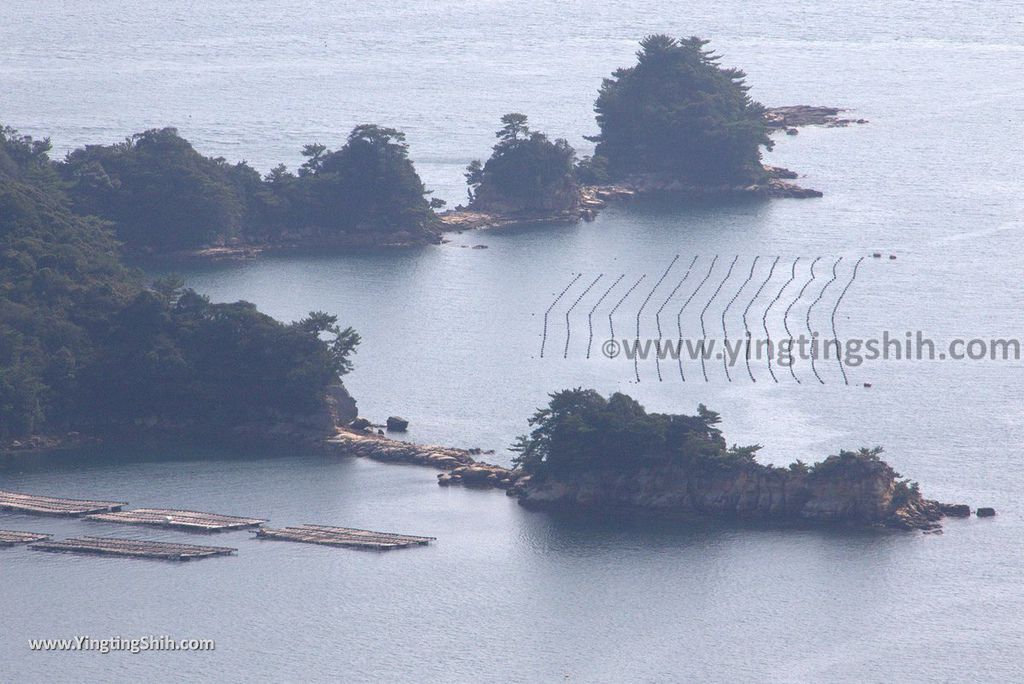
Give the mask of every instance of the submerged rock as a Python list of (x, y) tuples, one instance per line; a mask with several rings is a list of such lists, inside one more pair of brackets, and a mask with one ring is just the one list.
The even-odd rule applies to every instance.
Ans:
[(940, 507), (943, 513), (951, 517), (969, 517), (971, 513), (970, 505), (964, 504), (942, 504)]

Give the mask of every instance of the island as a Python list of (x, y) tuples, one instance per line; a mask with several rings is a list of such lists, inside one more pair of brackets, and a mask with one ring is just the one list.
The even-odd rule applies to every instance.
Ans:
[[(354, 329), (341, 327), (334, 316), (318, 311), (290, 325), (276, 321), (247, 302), (215, 304), (170, 277), (150, 284), (122, 263), (113, 225), (98, 218), (78, 214), (63, 179), (48, 155), (50, 144), (4, 127), (0, 132), (0, 452), (49, 449), (97, 439), (157, 437), (235, 443), (322, 441), (338, 421), (355, 418), (355, 406), (340, 380), (352, 367), (351, 358), (360, 340)], [(186, 220), (192, 207), (200, 218), (211, 205), (178, 207), (173, 217), (163, 217), (153, 208), (153, 227), (169, 228), (161, 220)]]
[(585, 137), (596, 144), (594, 154), (577, 160), (573, 148), (564, 140), (549, 141), (545, 134), (530, 131), (525, 114), (511, 113), (502, 117), (503, 128), (496, 134), (500, 140), (486, 164), (474, 161), (467, 170), (470, 204), (439, 214), (442, 225), (449, 230), (500, 227), (521, 222), (569, 222), (592, 219), (608, 201), (657, 195), (698, 200), (752, 198), (821, 198), (822, 192), (793, 184), (798, 173), (762, 163), (762, 151), (775, 147), (770, 135), (779, 131), (794, 136), (802, 126), (840, 127), (866, 120), (844, 118), (840, 108), (802, 105), (768, 108), (750, 98), (742, 70), (722, 67), (705, 39), (695, 37), (677, 39), (659, 33), (642, 39), (635, 66), (618, 69), (602, 83), (594, 106), (599, 135)]
[[(441, 469), (437, 482), (443, 486), (462, 485), (502, 489), (526, 508), (605, 514), (609, 513), (687, 519), (713, 518), (791, 524), (818, 524), (940, 532), (943, 517), (968, 517), (972, 510), (967, 504), (946, 504), (924, 498), (917, 483), (904, 478), (881, 458), (882, 447), (843, 451), (812, 464), (797, 460), (785, 467), (763, 464), (755, 460), (761, 445), (728, 446), (718, 425), (721, 417), (701, 404), (694, 415), (648, 413), (635, 399), (618, 392), (606, 398), (594, 390), (576, 388), (552, 393), (549, 404), (530, 417), (531, 434), (520, 437), (513, 448), (517, 455), (511, 468), (478, 461), (481, 450), (415, 445), (362, 429), (342, 428), (326, 443), (341, 453), (387, 462), (412, 463)], [(995, 515), (991, 508), (978, 508), (978, 517)]]
[(446, 202), (431, 195), (414, 167), (403, 131), (370, 122), (354, 127), (335, 150), (317, 140), (302, 147), (303, 162), (293, 171), (281, 164), (262, 174), (246, 162), (203, 155), (172, 127), (141, 131), (116, 144), (87, 144), (58, 161), (34, 159), (58, 185), (71, 214), (104, 220), (128, 254), (209, 259), (252, 258), (264, 252), (297, 249), (338, 250), (372, 247), (406, 247), (442, 244), (448, 232), (534, 222), (574, 222), (593, 219), (607, 201), (651, 195), (704, 199), (820, 197), (821, 192), (794, 184), (797, 173), (762, 163), (762, 150), (773, 149), (772, 133), (796, 134), (802, 125), (841, 126), (864, 120), (843, 118), (839, 108), (804, 106), (767, 108), (750, 98), (743, 71), (723, 67), (705, 39), (650, 35), (641, 41), (635, 65), (617, 70), (601, 84), (594, 106), (599, 134), (587, 138), (596, 144), (593, 155), (579, 157), (567, 141), (532, 129), (526, 115), (515, 111), (504, 115), (488, 160), (471, 162), (466, 171), (468, 204), (445, 211)]
[(301, 152), (307, 160), (293, 173), (280, 164), (263, 177), (244, 161), (235, 164), (202, 155), (172, 127), (141, 132), (116, 145), (89, 145), (69, 153), (64, 161), (51, 164), (65, 186), (75, 214), (99, 217), (111, 223), (118, 238), (130, 252), (171, 256), (234, 257), (255, 255), (265, 250), (301, 247), (321, 249), (429, 244), (440, 242), (434, 210), (445, 204), (431, 199), (409, 157), (404, 134), (396, 129), (366, 123), (353, 128), (340, 150), (332, 151), (319, 142), (306, 145)]
[[(72, 211), (76, 203), (48, 155), (50, 144), (4, 127), (0, 135), (0, 452), (50, 449), (96, 439), (185, 439), (234, 445), (278, 443), (391, 462), (417, 463), (441, 469), (440, 485), (465, 484), (502, 488), (526, 507), (629, 511), (678, 516), (710, 516), (782, 521), (838, 523), (935, 531), (943, 515), (970, 515), (967, 505), (946, 505), (923, 497), (916, 483), (904, 479), (880, 458), (881, 448), (842, 451), (810, 466), (799, 460), (783, 468), (757, 462), (759, 445), (728, 447), (719, 428), (720, 416), (701, 405), (694, 416), (652, 413), (621, 392), (606, 398), (593, 390), (574, 389), (557, 392), (529, 421), (533, 432), (519, 439), (512, 469), (478, 461), (481, 450), (426, 447), (386, 438), (382, 429), (361, 418), (341, 380), (350, 370), (359, 335), (322, 311), (290, 324), (279, 323), (246, 302), (215, 304), (170, 277), (149, 284), (122, 263), (111, 223)], [(527, 131), (525, 117), (507, 117), (495, 154), (545, 156), (554, 151), (563, 172), (568, 155), (561, 144)], [(477, 190), (490, 202), (517, 201), (489, 187), (503, 165), (480, 165)], [(390, 431), (405, 431), (409, 421), (393, 415), (386, 424)], [(569, 187), (563, 173), (537, 187)], [(320, 159), (312, 177), (334, 166)]]

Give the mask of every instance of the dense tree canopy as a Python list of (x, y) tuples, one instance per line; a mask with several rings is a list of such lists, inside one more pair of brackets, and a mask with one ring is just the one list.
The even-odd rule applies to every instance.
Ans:
[(772, 148), (764, 119), (764, 107), (749, 97), (744, 72), (720, 66), (716, 54), (706, 48), (708, 41), (695, 37), (677, 40), (665, 35), (651, 35), (642, 40), (637, 65), (616, 70), (602, 85), (595, 106), (600, 135), (592, 139), (598, 142), (594, 156), (606, 159), (612, 177), (620, 177), (635, 173), (661, 173), (695, 181), (744, 181), (761, 174), (760, 147)]
[(606, 399), (594, 390), (572, 389), (553, 393), (548, 407), (538, 410), (529, 422), (534, 429), (529, 436), (521, 437), (514, 448), (518, 453), (516, 463), (529, 473), (561, 475), (587, 470), (614, 469), (633, 469), (648, 463), (670, 460), (719, 466), (752, 463), (758, 446), (728, 448), (717, 425), (720, 416), (700, 405), (697, 416), (648, 413), (637, 401), (618, 392)]
[(480, 208), (519, 211), (571, 209), (579, 199), (573, 171), (574, 151), (567, 141), (559, 139), (552, 142), (545, 134), (531, 130), (526, 115), (511, 112), (501, 118), (502, 128), (495, 134), (499, 139), (485, 165), (475, 160), (468, 166), (466, 176), (472, 205)]
[(144, 246), (162, 250), (187, 248), (208, 244), (221, 237), (234, 236), (239, 233), (243, 211), (243, 198), (234, 180), (236, 174), (245, 174), (245, 167), (236, 169), (220, 158), (208, 158), (199, 153), (171, 127), (137, 134), (120, 143), (108, 146), (92, 145), (71, 152), (58, 168), (66, 181), (75, 213), (99, 216), (114, 223), (120, 238), (130, 245)]
[(427, 193), (408, 156), (404, 135), (395, 129), (366, 124), (355, 127), (342, 148), (333, 152), (318, 142), (304, 146), (305, 163), (293, 175), (281, 164), (263, 177), (245, 162), (230, 164), (222, 158), (204, 157), (172, 128), (148, 130), (113, 146), (90, 145), (72, 152), (56, 167), (66, 184), (76, 214), (97, 216), (109, 221), (129, 248), (169, 251), (197, 248), (230, 240), (271, 241), (293, 238), (331, 238), (350, 233), (419, 233), (431, 225), (434, 219)]
[[(533, 429), (529, 435), (521, 436), (512, 448), (517, 453), (513, 463), (535, 479), (570, 479), (575, 476), (591, 474), (610, 477), (634, 473), (645, 467), (681, 466), (691, 473), (713, 474), (741, 469), (801, 478), (808, 482), (855, 481), (888, 469), (894, 478), (902, 477), (881, 460), (882, 447), (863, 448), (856, 452), (844, 450), (810, 466), (799, 460), (783, 468), (758, 463), (755, 457), (761, 445), (728, 447), (719, 427), (720, 415), (700, 404), (696, 416), (649, 413), (636, 400), (617, 392), (606, 398), (594, 390), (577, 388), (551, 393), (548, 406), (537, 410), (529, 422)], [(894, 500), (898, 506), (908, 501), (920, 498), (917, 483), (898, 478), (894, 484)]]
[(265, 178), (262, 201), (275, 209), (258, 212), (254, 222), (271, 235), (282, 230), (306, 231), (327, 236), (341, 232), (384, 232), (417, 231), (432, 222), (431, 204), (426, 198), (427, 193), (410, 159), (404, 134), (394, 129), (365, 124), (354, 128), (343, 147), (335, 152), (320, 144), (306, 145), (302, 152), (306, 159), (295, 177), (280, 166)]
[(351, 368), (349, 358), (359, 338), (351, 329), (341, 330), (333, 317), (319, 312), (288, 326), (266, 316), (247, 303), (215, 304), (170, 280), (147, 288), (118, 260), (119, 247), (107, 225), (96, 218), (75, 215), (47, 156), (49, 145), (3, 128), (0, 132), (0, 438), (69, 430), (100, 431), (137, 425), (219, 430), (268, 417), (304, 416), (322, 409), (325, 389)]

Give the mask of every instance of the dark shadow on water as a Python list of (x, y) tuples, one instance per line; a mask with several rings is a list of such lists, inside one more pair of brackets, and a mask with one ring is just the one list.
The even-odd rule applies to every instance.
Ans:
[[(179, 440), (170, 443), (158, 440), (135, 440), (93, 444), (72, 449), (43, 452), (14, 452), (0, 456), (0, 473), (19, 473), (37, 471), (76, 470), (110, 467), (131, 464), (175, 462), (185, 463), (218, 461), (223, 462), (239, 462), (291, 458), (297, 458), (296, 449), (266, 445), (249, 447), (225, 446)], [(301, 456), (328, 459), (328, 456), (303, 451)]]
[(889, 529), (837, 524), (817, 524), (799, 521), (772, 521), (737, 518), (687, 517), (668, 517), (624, 511), (581, 512), (565, 511), (524, 511), (522, 523), (530, 537), (545, 548), (562, 551), (585, 552), (611, 548), (643, 547), (647, 548), (714, 545), (744, 538), (810, 539), (831, 543), (889, 544), (897, 539), (908, 538), (917, 533)]

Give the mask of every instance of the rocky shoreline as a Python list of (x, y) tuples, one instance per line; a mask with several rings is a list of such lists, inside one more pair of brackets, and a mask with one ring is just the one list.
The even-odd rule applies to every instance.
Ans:
[(150, 251), (133, 253), (135, 257), (168, 259), (166, 260), (233, 261), (254, 259), (266, 254), (285, 254), (311, 250), (348, 252), (352, 250), (386, 248), (409, 248), (441, 243), (444, 226), (440, 216), (435, 228), (414, 233), (403, 231), (393, 233), (375, 232), (335, 236), (330, 239), (294, 237), (287, 240), (272, 242), (259, 242), (232, 240), (220, 245), (212, 245), (196, 249), (157, 253)]
[[(174, 260), (202, 260), (209, 261), (253, 259), (268, 253), (286, 253), (313, 249), (345, 251), (355, 249), (416, 247), (447, 242), (444, 233), (497, 228), (535, 223), (544, 224), (559, 224), (593, 220), (598, 212), (610, 202), (648, 196), (671, 195), (696, 199), (747, 198), (761, 199), (822, 197), (822, 192), (792, 183), (798, 174), (786, 169), (766, 165), (764, 180), (745, 184), (697, 184), (655, 175), (637, 175), (614, 183), (579, 187), (579, 201), (551, 211), (515, 212), (498, 207), (486, 209), (461, 207), (438, 213), (436, 224), (414, 233), (359, 232), (325, 238), (314, 235), (293, 235), (274, 242), (244, 241), (237, 239), (196, 249), (165, 253), (143, 253), (135, 256), (164, 258)], [(764, 113), (770, 131), (796, 135), (800, 127), (815, 126), (831, 128), (868, 123), (864, 120), (841, 117), (846, 110), (834, 107), (797, 105), (769, 108)]]
[[(677, 465), (649, 466), (632, 473), (593, 471), (566, 478), (539, 477), (476, 459), (490, 453), (480, 449), (425, 445), (392, 439), (374, 426), (363, 428), (339, 427), (325, 439), (312, 423), (292, 427), (284, 423), (232, 434), (231, 443), (300, 444), (338, 456), (366, 458), (384, 463), (417, 465), (439, 469), (438, 484), (502, 490), (527, 509), (587, 512), (617, 512), (687, 519), (716, 518), (858, 526), (941, 533), (941, 522), (944, 517), (967, 518), (973, 513), (967, 504), (946, 504), (914, 494), (897, 503), (897, 475), (884, 461), (837, 477), (817, 478), (812, 474), (751, 464), (740, 468), (690, 472)], [(102, 443), (101, 439), (72, 434), (63, 438), (39, 436), (0, 448), (3, 457), (38, 455)], [(995, 516), (993, 508), (979, 508), (974, 512), (979, 518)]]
[[(757, 466), (711, 472), (688, 472), (678, 466), (644, 468), (637, 473), (593, 472), (567, 479), (537, 478), (517, 470), (475, 460), (483, 451), (412, 444), (370, 432), (341, 428), (325, 443), (338, 455), (362, 457), (383, 462), (425, 465), (442, 471), (437, 478), (440, 486), (462, 485), (503, 490), (526, 508), (542, 510), (604, 511), (609, 510), (683, 518), (724, 518), (773, 521), (784, 523), (836, 524), (941, 533), (941, 520), (945, 517), (967, 518), (973, 511), (965, 504), (947, 504), (914, 495), (897, 504), (897, 479), (893, 469), (881, 461), (870, 466), (866, 471), (835, 478), (816, 478), (812, 475)], [(994, 515), (992, 509), (979, 508), (978, 517)]]
[[(580, 220), (591, 221), (609, 202), (640, 197), (663, 196), (684, 197), (697, 200), (732, 198), (772, 199), (781, 198), (805, 199), (822, 197), (824, 193), (789, 182), (799, 177), (797, 173), (784, 168), (764, 165), (764, 180), (743, 184), (698, 184), (671, 177), (648, 174), (637, 175), (604, 185), (587, 185), (579, 187), (579, 200), (576, 207), (543, 213), (531, 212), (522, 213), (484, 210), (460, 207), (439, 214), (439, 219), (443, 230), (451, 232), (498, 228), (529, 223), (572, 223)], [(840, 108), (803, 105), (768, 108), (764, 115), (771, 132), (783, 131), (789, 135), (797, 135), (799, 127), (816, 126), (831, 128), (868, 123), (864, 120), (840, 117), (845, 110)]]

